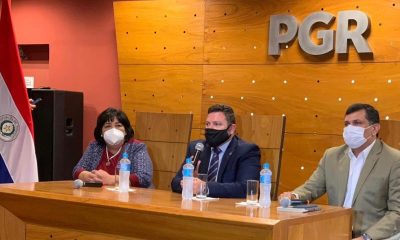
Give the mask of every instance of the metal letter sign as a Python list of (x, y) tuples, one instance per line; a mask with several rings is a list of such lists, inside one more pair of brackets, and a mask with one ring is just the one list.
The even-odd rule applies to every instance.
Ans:
[[(338, 13), (338, 19), (336, 39), (336, 43), (334, 43), (335, 30), (329, 30), (335, 18), (331, 13), (321, 11), (313, 13), (306, 17), (301, 25), (299, 27), (295, 17), (293, 16), (284, 14), (280, 15), (273, 15), (270, 17), (269, 42), (268, 55), (280, 55), (280, 48), (281, 44), (287, 44), (294, 39), (298, 31), (298, 41), (300, 46), (303, 51), (311, 55), (322, 55), (332, 51), (335, 47), (338, 54), (348, 53), (348, 40), (352, 41), (358, 53), (372, 53), (372, 51), (363, 35), (366, 33), (370, 26), (370, 22), (368, 16), (363, 12), (355, 10), (339, 11)], [(323, 24), (328, 30), (319, 30), (316, 37), (320, 40), (321, 44), (316, 44), (311, 38), (311, 32), (316, 23)], [(349, 25), (351, 21), (355, 21), (356, 25), (355, 29), (349, 30)], [(286, 32), (282, 30), (286, 28)]]

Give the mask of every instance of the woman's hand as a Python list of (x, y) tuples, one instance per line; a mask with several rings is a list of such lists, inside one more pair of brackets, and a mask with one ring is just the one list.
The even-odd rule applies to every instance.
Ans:
[(88, 171), (83, 171), (79, 174), (78, 178), (82, 180), (84, 182), (90, 182), (101, 181), (101, 179), (100, 179), (94, 174)]
[(93, 174), (99, 179), (104, 183), (102, 184), (109, 185), (114, 185), (115, 183), (115, 176), (110, 174), (103, 170), (93, 170), (92, 173)]

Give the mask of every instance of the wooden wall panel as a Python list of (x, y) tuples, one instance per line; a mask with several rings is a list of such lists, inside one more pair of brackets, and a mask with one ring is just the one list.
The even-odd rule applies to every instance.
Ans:
[(139, 130), (136, 135), (139, 140), (146, 140), (166, 142), (187, 143), (190, 137), (192, 122), (192, 115), (188, 114), (168, 114), (158, 113), (140, 112), (136, 112), (136, 126)]
[(204, 1), (200, 0), (178, 0), (174, 1), (124, 1), (114, 2), (115, 17), (119, 64), (152, 64), (156, 63), (160, 64), (171, 63), (203, 63), (203, 57), (204, 19)]
[(148, 151), (153, 163), (153, 183), (156, 188), (161, 189), (170, 189), (170, 179), (166, 179), (166, 177), (171, 177), (178, 170), (186, 155), (187, 149), (187, 145), (189, 140), (192, 127), (193, 114), (173, 114), (161, 113), (137, 112), (136, 116), (137, 138), (138, 139), (146, 143)]
[[(400, 1), (390, 1), (386, 0), (378, 1), (361, 1), (357, 0), (343, 1), (322, 0), (317, 2), (303, 2), (294, 0), (284, 1), (268, 0), (264, 1), (258, 0), (243, 1), (239, 0), (217, 0), (206, 2), (205, 29), (205, 61), (211, 63), (256, 64), (318, 62), (364, 62), (399, 61), (400, 57), (398, 53), (400, 49), (400, 41), (398, 34), (400, 27), (397, 23), (400, 13)], [(305, 54), (300, 48), (296, 39), (289, 48), (282, 50), (282, 55), (278, 58), (267, 56), (269, 21), (269, 16), (276, 14), (287, 14), (294, 15), (300, 24), (310, 13), (323, 10), (337, 16), (337, 11), (348, 10), (361, 10), (369, 16), (371, 24), (371, 30), (368, 41), (373, 53), (373, 57), (359, 56), (352, 45), (348, 55), (339, 57), (336, 53), (321, 57), (315, 57)], [(336, 30), (336, 20), (330, 29)], [(316, 31), (312, 31), (312, 35), (315, 41)]]
[(392, 147), (398, 149), (400, 149), (400, 121), (392, 120), (385, 120), (380, 122), (381, 127), (379, 133), (379, 138)]
[(281, 164), (281, 175), (280, 179), (279, 192), (290, 191), (304, 183), (316, 168), (326, 149), (343, 144), (343, 139), (341, 135), (330, 135), (308, 134), (286, 134), (285, 138), (283, 156), (283, 160)]
[[(201, 139), (202, 139), (206, 138), (204, 136), (204, 132), (202, 128), (193, 128), (191, 133), (191, 137), (190, 141)], [(201, 122), (200, 125), (202, 124)]]
[(176, 172), (179, 168), (182, 162), (184, 161), (187, 149), (187, 143), (181, 143), (159, 142), (145, 141), (145, 145), (146, 144), (149, 151), (149, 154), (152, 160), (153, 164), (153, 170)]
[(157, 189), (166, 190), (171, 190), (171, 182), (173, 178), (176, 174), (176, 170), (177, 172), (179, 168), (173, 171), (175, 172), (161, 171), (156, 170), (153, 179), (153, 183), (156, 187), (157, 185)]
[[(135, 123), (135, 111), (185, 113), (194, 113), (191, 140), (203, 138), (202, 131), (209, 106), (216, 103), (230, 104), (238, 115), (283, 115), (287, 117), (280, 187), (279, 191), (291, 190), (305, 181), (315, 168), (325, 148), (342, 144), (343, 119), (345, 110), (353, 102), (363, 102), (372, 104), (380, 111), (381, 119), (400, 120), (400, 98), (398, 92), (400, 88), (399, 54), (400, 46), (400, 0), (363, 1), (357, 0), (342, 1), (322, 0), (318, 2), (265, 0), (237, 0), (189, 1), (156, 0), (152, 1), (123, 1), (114, 3), (119, 55), (122, 104), (130, 119)], [(352, 45), (349, 49), (349, 54), (339, 56), (333, 53), (317, 57), (313, 57), (304, 53), (296, 40), (287, 49), (283, 49), (280, 57), (267, 56), (269, 20), (270, 15), (287, 13), (295, 16), (300, 23), (312, 12), (324, 10), (336, 16), (339, 10), (362, 10), (370, 17), (371, 27), (368, 42), (373, 51), (373, 56), (358, 55)], [(330, 29), (336, 30), (336, 21)], [(316, 30), (311, 34), (315, 41)], [(182, 29), (191, 29), (184, 33)]]
[[(397, 89), (400, 89), (400, 75), (398, 63), (366, 63), (364, 64), (323, 64), (317, 65), (313, 64), (277, 65), (209, 65), (205, 66), (204, 76), (203, 107), (205, 109), (212, 104), (221, 102), (231, 105), (239, 115), (253, 114), (258, 115), (278, 115), (285, 114), (287, 118), (286, 132), (341, 134), (343, 127), (343, 118), (346, 108), (351, 104), (357, 102), (363, 102), (372, 104), (379, 109), (382, 118), (400, 119), (400, 96)], [(206, 112), (203, 111), (202, 120), (206, 119)]]
[(120, 65), (120, 76), (121, 88), (122, 108), (127, 114), (133, 125), (135, 125), (135, 112), (155, 112), (178, 113), (190, 113), (194, 114), (193, 123), (193, 127), (198, 127), (200, 116), (202, 85), (203, 71), (202, 66), (190, 65)]
[(246, 115), (244, 116), (237, 116), (237, 131), (240, 136), (244, 139), (252, 141), (257, 143), (260, 148), (281, 148), (283, 135), (285, 126), (285, 122), (284, 117), (278, 115), (276, 116), (259, 115), (255, 116)]

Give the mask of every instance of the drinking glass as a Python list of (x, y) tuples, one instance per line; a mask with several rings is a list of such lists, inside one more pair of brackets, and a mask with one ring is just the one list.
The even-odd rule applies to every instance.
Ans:
[(249, 204), (257, 204), (258, 200), (259, 180), (247, 180), (247, 189), (246, 202)]
[(208, 174), (198, 174), (197, 178), (200, 180), (201, 180), (199, 187), (199, 191), (196, 193), (196, 197), (200, 199), (204, 199), (207, 198), (208, 190), (207, 182)]

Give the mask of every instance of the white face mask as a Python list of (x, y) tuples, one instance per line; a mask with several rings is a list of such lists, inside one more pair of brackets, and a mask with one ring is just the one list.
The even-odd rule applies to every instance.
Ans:
[(343, 137), (345, 142), (351, 149), (355, 149), (358, 148), (367, 142), (367, 138), (364, 137), (364, 131), (370, 127), (365, 128), (356, 126), (349, 125), (345, 127), (343, 131)]
[(116, 145), (117, 145), (123, 142), (125, 135), (122, 131), (115, 128), (112, 128), (104, 132), (103, 137), (106, 143), (113, 146)]

